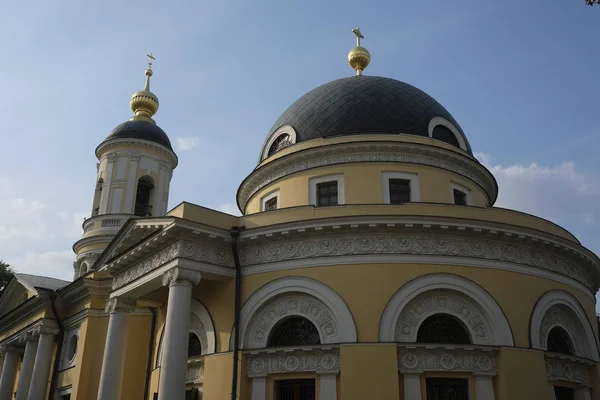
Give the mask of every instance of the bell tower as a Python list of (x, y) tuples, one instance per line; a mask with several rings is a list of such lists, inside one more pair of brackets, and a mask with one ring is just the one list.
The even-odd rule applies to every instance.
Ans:
[(117, 126), (105, 140), (96, 147), (97, 170), (91, 214), (83, 223), (83, 237), (74, 244), (73, 249), (77, 256), (74, 265), (74, 279), (88, 272), (114, 236), (129, 218), (138, 218), (163, 216), (167, 211), (170, 181), (178, 160), (167, 135), (156, 123), (152, 117), (157, 113), (159, 106), (158, 97), (150, 91), (150, 79), (153, 75), (152, 64), (154, 57), (149, 53), (149, 63), (145, 72), (146, 80), (144, 89), (133, 94), (130, 102), (130, 106), (134, 114), (129, 120)]

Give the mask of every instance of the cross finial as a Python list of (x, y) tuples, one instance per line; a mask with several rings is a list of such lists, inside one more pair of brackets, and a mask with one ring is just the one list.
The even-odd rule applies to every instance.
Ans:
[(147, 53), (147, 57), (149, 57), (149, 59), (148, 68), (151, 69), (152, 67), (152, 63), (154, 59), (155, 61), (155, 57), (151, 54), (153, 53), (149, 53), (148, 55)]
[(360, 31), (359, 27), (355, 28), (351, 31), (356, 35), (357, 43), (357, 47), (360, 47), (360, 40), (364, 38), (364, 37)]

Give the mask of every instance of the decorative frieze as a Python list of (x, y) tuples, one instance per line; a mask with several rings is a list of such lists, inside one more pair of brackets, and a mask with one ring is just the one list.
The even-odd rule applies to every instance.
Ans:
[(584, 268), (551, 252), (515, 242), (508, 243), (497, 240), (477, 238), (457, 235), (451, 236), (412, 234), (401, 235), (375, 234), (367, 235), (349, 235), (329, 236), (312, 239), (307, 238), (285, 241), (272, 241), (261, 244), (246, 245), (241, 248), (240, 259), (243, 266), (247, 266), (321, 257), (340, 256), (392, 254), (409, 255), (445, 256), (474, 258), (512, 263), (531, 266), (570, 277), (591, 288), (594, 280)]
[(203, 383), (204, 373), (204, 358), (197, 358), (195, 359), (189, 359), (188, 362), (186, 372), (186, 384), (194, 384)]
[(303, 348), (274, 350), (272, 349), (259, 352), (248, 352), (248, 377), (252, 378), (279, 373), (309, 372), (326, 373), (339, 373), (340, 363), (339, 348), (332, 348), (320, 347), (311, 349)]
[(425, 371), (452, 372), (465, 372), (480, 375), (497, 375), (495, 353), (489, 349), (470, 347), (407, 347), (399, 347), (398, 356), (398, 364), (400, 372), (404, 374), (419, 374)]
[(201, 278), (200, 272), (183, 268), (175, 267), (170, 269), (164, 273), (162, 282), (163, 286), (169, 286), (185, 284), (195, 286), (200, 282)]
[(106, 302), (105, 308), (105, 312), (110, 314), (111, 313), (122, 312), (129, 313), (135, 310), (136, 306), (136, 300), (131, 299), (112, 297), (114, 298), (109, 298)]
[(154, 270), (174, 259), (179, 257), (220, 266), (229, 267), (233, 267), (231, 252), (227, 249), (187, 240), (179, 240), (119, 273), (113, 279), (112, 286), (113, 290), (117, 289), (129, 283)]
[(557, 326), (561, 327), (567, 331), (574, 345), (575, 354), (579, 356), (585, 356), (584, 347), (581, 335), (576, 327), (574, 322), (570, 315), (561, 308), (556, 306), (549, 309), (544, 315), (540, 325), (539, 336), (540, 344), (543, 349), (547, 349), (547, 339), (551, 329)]
[(550, 355), (547, 354), (545, 358), (546, 370), (548, 381), (565, 381), (585, 385), (590, 385), (590, 381), (589, 368), (591, 363), (578, 360), (574, 357), (566, 357)]

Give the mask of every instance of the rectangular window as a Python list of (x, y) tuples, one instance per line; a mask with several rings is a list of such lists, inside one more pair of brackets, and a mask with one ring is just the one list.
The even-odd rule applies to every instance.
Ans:
[(269, 211), (276, 210), (277, 208), (278, 198), (276, 197), (274, 197), (270, 199), (265, 201), (264, 206), (264, 211)]
[(315, 383), (315, 379), (287, 379), (285, 380), (279, 380), (275, 381), (274, 390), (274, 400), (316, 400)]
[(200, 393), (198, 389), (197, 388), (194, 388), (186, 390), (185, 395), (185, 400), (200, 400)]
[(390, 204), (401, 204), (410, 202), (411, 198), (411, 181), (407, 179), (389, 179), (389, 188)]
[(573, 388), (556, 386), (554, 388), (554, 392), (556, 400), (574, 400), (575, 398), (575, 393)]
[(453, 189), (453, 196), (454, 204), (459, 205), (463, 205), (463, 206), (467, 205), (467, 195), (466, 193), (462, 191), (457, 189)]
[(338, 181), (329, 181), (327, 182), (317, 183), (316, 187), (317, 199), (317, 206), (338, 205)]
[(429, 378), (426, 378), (426, 386), (427, 400), (469, 400), (468, 385), (468, 380), (464, 379)]

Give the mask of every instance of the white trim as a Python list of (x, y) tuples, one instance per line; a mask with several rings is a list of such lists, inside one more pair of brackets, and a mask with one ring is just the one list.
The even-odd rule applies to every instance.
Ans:
[[(472, 334), (472, 339), (474, 344), (505, 346), (514, 346), (511, 329), (506, 317), (493, 297), (477, 284), (458, 275), (443, 273), (435, 273), (416, 278), (401, 287), (390, 299), (381, 317), (379, 336), (380, 342), (397, 342), (397, 326), (402, 315), (419, 295), (429, 292), (441, 294), (442, 296), (454, 293), (464, 300), (469, 300), (471, 307), (477, 309), (487, 329), (487, 337), (480, 340)], [(419, 324), (430, 315), (423, 312), (409, 337), (408, 342), (414, 342)], [(446, 310), (446, 312), (460, 319), (469, 329), (469, 324), (464, 315)]]
[[(595, 336), (586, 313), (578, 302), (570, 293), (560, 290), (553, 290), (544, 294), (538, 301), (532, 313), (530, 331), (530, 337), (532, 348), (542, 350), (546, 350), (546, 343), (541, 340), (542, 326), (547, 334), (554, 326), (561, 326), (566, 330), (577, 348), (577, 341), (580, 341), (581, 346), (578, 356), (588, 358), (599, 362), (598, 348)], [(567, 314), (573, 326), (566, 326), (558, 321), (543, 321), (547, 313), (553, 309)]]
[(466, 203), (466, 205), (473, 205), (472, 200), (472, 191), (466, 187), (455, 182), (451, 181), (450, 182), (450, 199), (452, 204), (456, 204), (454, 201), (454, 191), (455, 189), (461, 192), (465, 193)]
[[(63, 345), (63, 349), (61, 357), (60, 369), (64, 369), (69, 368), (74, 366), (81, 343), (80, 336), (80, 326), (69, 330), (64, 336)], [(73, 337), (77, 337), (77, 341), (74, 353), (69, 359), (68, 354), (70, 349), (69, 344)]]
[(279, 189), (275, 189), (267, 194), (261, 198), (260, 208), (260, 212), (265, 211), (265, 206), (266, 202), (274, 198), (276, 198), (277, 202), (276, 203), (276, 208), (279, 209), (280, 207), (280, 191)]
[[(240, 348), (260, 348), (259, 342), (266, 343), (266, 337), (263, 341), (251, 340), (249, 328), (256, 322), (255, 318), (269, 301), (283, 295), (298, 295), (306, 297), (310, 297), (320, 304), (324, 305), (329, 310), (324, 310), (334, 323), (336, 334), (328, 338), (323, 338), (322, 343), (352, 343), (357, 341), (357, 330), (352, 315), (343, 299), (331, 288), (320, 282), (309, 278), (297, 276), (291, 276), (274, 280), (264, 285), (250, 296), (243, 306), (240, 313)], [(285, 316), (279, 315), (270, 323), (272, 325)], [(230, 348), (233, 349), (233, 334), (230, 341)]]
[(337, 205), (345, 204), (344, 187), (344, 174), (338, 174), (336, 175), (330, 175), (315, 177), (309, 179), (309, 204), (316, 206), (318, 206), (317, 197), (317, 184), (333, 181), (337, 181), (338, 199)]
[(289, 125), (284, 125), (271, 134), (266, 140), (262, 150), (261, 155), (259, 159), (259, 163), (268, 158), (268, 153), (271, 146), (276, 139), (283, 134), (288, 134), (292, 143), (296, 144), (296, 133), (293, 127)]
[(68, 385), (67, 387), (58, 388), (56, 391), (56, 398), (57, 400), (61, 400), (62, 395), (63, 396), (72, 394), (72, 385)]
[(404, 179), (410, 181), (410, 202), (420, 202), (420, 193), (419, 178), (417, 173), (413, 173), (393, 171), (385, 172), (382, 173), (383, 189), (383, 196), (385, 204), (390, 204), (390, 198), (389, 179)]
[(429, 137), (433, 138), (433, 129), (438, 125), (442, 125), (448, 128), (456, 137), (460, 147), (463, 151), (468, 151), (465, 139), (458, 129), (452, 123), (446, 119), (442, 117), (435, 117), (430, 120), (428, 127), (428, 133)]
[[(210, 315), (208, 311), (203, 304), (196, 299), (192, 298), (191, 309), (191, 313), (197, 316), (200, 320), (204, 328), (206, 336), (207, 343), (206, 344), (206, 348), (203, 348), (202, 355), (215, 353), (216, 349), (216, 335), (213, 323)], [(190, 324), (190, 330), (192, 327)]]

